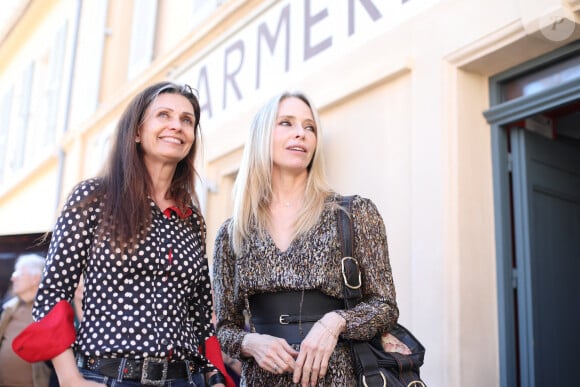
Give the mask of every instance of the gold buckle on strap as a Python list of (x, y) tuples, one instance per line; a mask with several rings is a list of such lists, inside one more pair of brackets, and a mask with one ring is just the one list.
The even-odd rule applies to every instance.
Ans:
[[(379, 371), (379, 373), (381, 376), (383, 380), (383, 387), (386, 387), (387, 385), (387, 381), (385, 376), (382, 371)], [(363, 373), (362, 380), (362, 382), (364, 387), (368, 387), (368, 384), (366, 382), (366, 377)]]
[(341, 261), (342, 270), (342, 274), (345, 285), (346, 286), (351, 289), (355, 289), (355, 290), (360, 288), (362, 283), (360, 269), (358, 272), (358, 284), (352, 285), (348, 282), (348, 278), (347, 278), (345, 270), (345, 262), (346, 260), (350, 260), (354, 261), (354, 263), (358, 268), (358, 263), (355, 258), (350, 257), (346, 256), (348, 257), (343, 257)]

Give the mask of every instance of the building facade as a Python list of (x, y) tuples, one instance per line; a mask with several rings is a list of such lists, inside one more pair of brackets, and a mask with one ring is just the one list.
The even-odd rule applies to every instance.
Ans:
[(285, 89), (305, 91), (316, 102), (321, 114), (330, 180), (336, 191), (372, 198), (385, 219), (402, 323), (412, 330), (428, 349), (422, 375), (429, 386), (548, 386), (571, 381), (580, 314), (568, 306), (579, 304), (580, 261), (580, 0), (227, 0), (18, 0), (0, 38), (0, 258), (13, 258), (6, 241), (50, 231), (63, 202), (74, 184), (99, 172), (116, 122), (127, 101), (147, 84), (166, 79), (187, 83), (198, 91), (202, 107), (203, 154), (198, 163), (201, 172), (199, 193), (207, 223), (210, 258), (217, 227), (230, 215), (231, 192), (250, 120), (257, 109), (270, 95)]

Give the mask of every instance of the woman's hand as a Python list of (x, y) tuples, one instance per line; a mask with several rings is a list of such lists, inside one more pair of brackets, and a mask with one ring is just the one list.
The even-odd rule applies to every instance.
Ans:
[(253, 357), (259, 366), (266, 371), (276, 374), (282, 374), (288, 372), (293, 372), (295, 369), (295, 359), (298, 354), (284, 339), (268, 335), (255, 333), (249, 333), (243, 338), (241, 355)]
[(81, 377), (79, 379), (75, 380), (68, 380), (64, 383), (59, 383), (61, 387), (107, 387), (107, 385), (105, 384), (87, 380)]
[(346, 322), (341, 316), (334, 312), (328, 313), (315, 324), (301, 344), (300, 351), (296, 363), (293, 378), (293, 383), (300, 383), (304, 387), (313, 386), (317, 384), (318, 379), (323, 378), (326, 374), (330, 357), (334, 350), (338, 341), (339, 335), (345, 330)]
[(52, 362), (57, 374), (60, 386), (63, 387), (108, 387), (104, 384), (84, 379), (84, 378), (77, 367), (72, 349), (69, 348), (52, 359)]
[(75, 373), (75, 369), (65, 373), (57, 373), (60, 387), (107, 387), (107, 385), (93, 381), (90, 381), (84, 378), (77, 368)]

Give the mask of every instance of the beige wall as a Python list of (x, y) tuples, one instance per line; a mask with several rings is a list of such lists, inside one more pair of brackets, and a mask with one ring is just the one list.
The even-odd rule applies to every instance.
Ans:
[[(580, 1), (540, 0), (410, 0), (411, 15), (395, 13), (349, 39), (341, 29), (334, 30), (336, 44), (325, 53), (300, 63), (300, 50), (293, 47), (290, 71), (273, 76), (264, 73), (264, 82), (259, 89), (252, 88), (253, 80), (242, 86), (243, 97), (237, 101), (230, 90), (228, 108), (221, 112), (220, 85), (211, 87), (217, 94), (214, 116), (202, 121), (204, 152), (200, 160), (202, 187), (200, 193), (208, 227), (208, 246), (211, 255), (215, 233), (231, 211), (231, 190), (250, 119), (260, 104), (274, 92), (283, 88), (304, 90), (319, 106), (323, 125), (327, 167), (331, 183), (338, 192), (371, 197), (385, 218), (402, 322), (410, 328), (428, 348), (423, 374), (429, 386), (493, 386), (499, 384), (499, 348), (490, 130), (481, 113), (489, 108), (489, 77), (580, 38), (579, 13)], [(58, 146), (0, 190), (0, 234), (49, 230), (56, 212), (55, 203), (62, 200), (77, 181), (95, 174), (102, 162), (108, 138), (126, 101), (146, 84), (167, 77), (185, 81), (196, 86), (199, 67), (206, 63), (218, 68), (227, 45), (241, 38), (247, 46), (247, 76), (254, 74), (252, 43), (258, 24), (267, 21), (288, 3), (298, 15), (302, 2), (226, 0), (216, 14), (191, 30), (184, 28), (186, 11), (175, 17), (175, 2), (163, 2), (159, 9), (163, 19), (157, 39), (156, 57), (151, 67), (134, 81), (127, 80), (126, 70), (132, 1), (111, 2), (107, 22), (112, 34), (106, 37), (99, 107), (92, 118), (78, 125), (58, 142)], [(0, 88), (21, 59), (23, 42), (39, 39), (33, 32), (21, 30), (1, 46)], [(541, 30), (542, 23), (553, 12), (576, 20), (575, 34), (562, 41), (550, 40)], [(26, 20), (26, 27), (33, 31), (51, 23), (42, 17), (58, 15), (39, 11), (41, 2), (34, 1), (33, 13)], [(59, 148), (66, 154), (60, 198), (55, 197)], [(36, 207), (28, 217), (17, 216), (33, 202)], [(279, 59), (273, 59), (270, 70), (279, 71)], [(55, 9), (65, 4), (56, 0), (47, 3)], [(330, 2), (316, 3), (320, 10)], [(317, 39), (326, 36), (319, 28)]]

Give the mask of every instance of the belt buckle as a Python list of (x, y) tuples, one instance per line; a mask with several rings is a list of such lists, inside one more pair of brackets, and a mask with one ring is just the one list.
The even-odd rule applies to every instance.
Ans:
[[(164, 386), (167, 377), (168, 367), (168, 362), (166, 359), (160, 358), (146, 357), (143, 362), (141, 378), (141, 384), (148, 385)], [(150, 379), (152, 371), (149, 368), (158, 367), (162, 365), (161, 375), (161, 379)]]
[(281, 314), (279, 317), (279, 323), (282, 325), (288, 325), (289, 323), (289, 322), (285, 320), (285, 319), (290, 316), (286, 314)]

